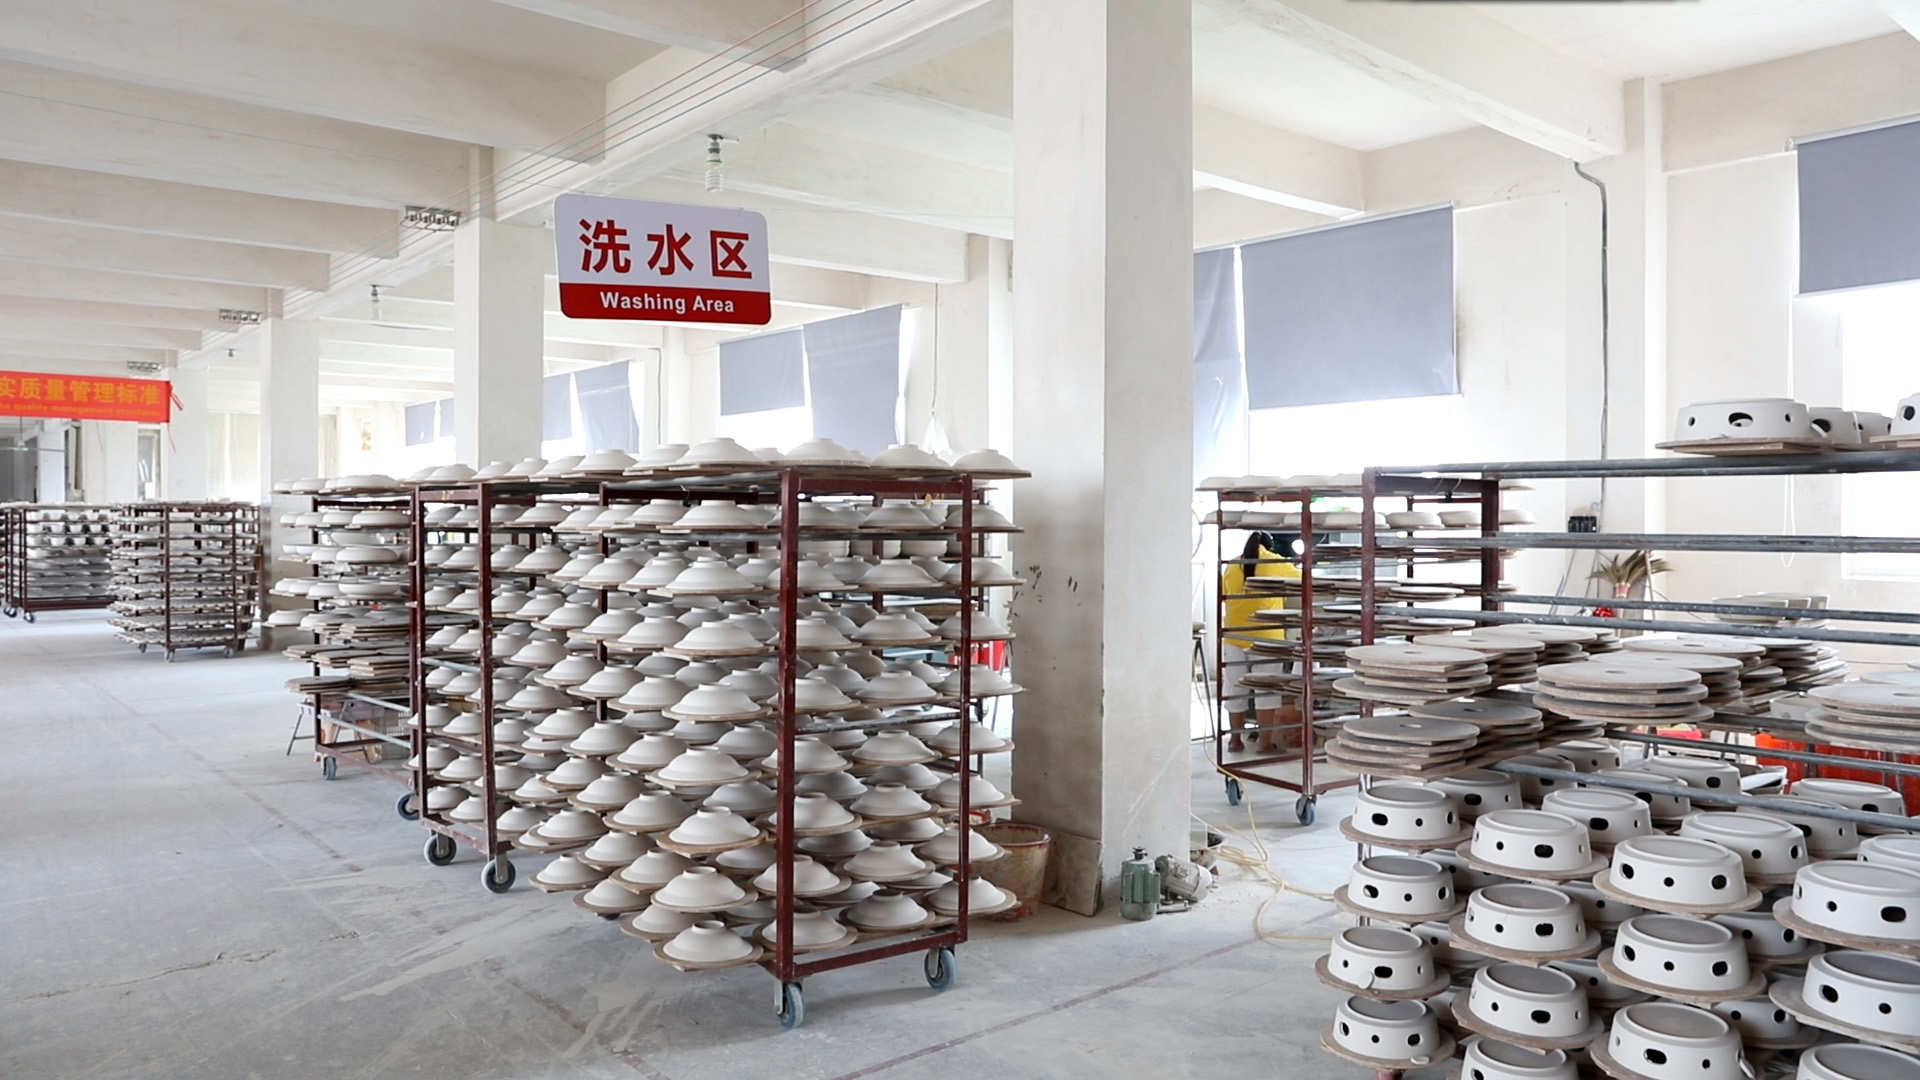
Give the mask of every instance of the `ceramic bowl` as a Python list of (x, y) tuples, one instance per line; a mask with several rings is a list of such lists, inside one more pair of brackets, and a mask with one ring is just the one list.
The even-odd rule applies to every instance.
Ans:
[(718, 785), (746, 779), (751, 775), (748, 770), (729, 755), (717, 749), (705, 747), (689, 747), (666, 766), (652, 774), (659, 780), (686, 785)]
[(777, 748), (778, 738), (770, 728), (750, 724), (732, 726), (713, 744), (712, 748), (744, 762), (758, 761), (774, 753)]
[[(1002, 792), (985, 777), (976, 775), (971, 778), (967, 791), (970, 810), (1009, 804), (1013, 801), (1010, 796)], [(930, 801), (943, 808), (954, 809), (959, 807), (961, 799), (961, 788), (959, 778), (949, 778), (941, 781), (925, 795)], [(912, 787), (911, 783), (905, 780), (894, 781)]]
[(1576, 1080), (1578, 1070), (1565, 1051), (1529, 1049), (1489, 1038), (1479, 1038), (1467, 1043), (1464, 1050), (1462, 1076), (1470, 1080)]
[(1594, 1018), (1583, 986), (1572, 977), (1556, 969), (1508, 963), (1494, 963), (1476, 971), (1466, 998), (1470, 1012), (1486, 1025), (1528, 1039), (1565, 1039), (1578, 1037), (1590, 1029)]
[(1585, 824), (1560, 814), (1526, 810), (1502, 810), (1485, 813), (1475, 820), (1469, 850), (1472, 859), (1498, 871), (1526, 878), (1530, 875), (1587, 876), (1599, 870)]
[(1725, 1019), (1707, 1010), (1669, 1002), (1648, 1002), (1629, 1005), (1615, 1013), (1599, 1054), (1644, 1080), (1751, 1080), (1753, 1072), (1743, 1059), (1741, 1037)]
[(746, 629), (730, 621), (713, 621), (690, 629), (682, 638), (670, 647), (674, 654), (686, 656), (708, 656), (727, 657), (751, 655), (766, 652), (765, 647)]
[(1426, 786), (1454, 795), (1462, 821), (1473, 821), (1483, 814), (1496, 810), (1523, 809), (1521, 786), (1519, 779), (1512, 775), (1485, 769), (1475, 769), (1429, 782)]
[(1794, 1080), (1920, 1080), (1920, 1059), (1888, 1048), (1855, 1043), (1831, 1043), (1810, 1048), (1801, 1053)]
[(1920, 961), (1906, 957), (1852, 950), (1834, 950), (1808, 960), (1802, 994), (1806, 1010), (1858, 1029), (1887, 1033), (1905, 1039), (1920, 1037)]
[(1396, 921), (1422, 921), (1451, 914), (1461, 906), (1455, 895), (1451, 874), (1440, 864), (1428, 859), (1402, 856), (1374, 856), (1354, 863), (1344, 894), (1350, 904), (1367, 912)]
[[(842, 771), (849, 767), (847, 760), (816, 736), (798, 736), (794, 742), (794, 756), (792, 768), (799, 773), (822, 773)], [(776, 750), (768, 759), (766, 767), (771, 770), (780, 767), (780, 758)]]
[(549, 786), (562, 791), (583, 789), (594, 780), (605, 774), (607, 766), (597, 758), (569, 757), (545, 776), (545, 781)]
[(1653, 757), (1634, 764), (1633, 769), (1643, 772), (1651, 772), (1683, 781), (1689, 786), (1709, 790), (1740, 791), (1740, 771), (1728, 762), (1678, 757)]
[(925, 874), (934, 868), (932, 863), (922, 859), (909, 847), (894, 841), (879, 840), (842, 864), (840, 870), (855, 879), (882, 882), (896, 882), (909, 881)]
[(853, 760), (864, 765), (907, 765), (935, 760), (942, 755), (901, 729), (886, 729), (872, 735), (853, 753)]
[(671, 677), (647, 676), (632, 686), (613, 702), (614, 707), (631, 712), (657, 712), (677, 705), (692, 689), (689, 685)]
[(701, 807), (668, 833), (668, 838), (674, 842), (691, 848), (738, 844), (760, 837), (760, 831), (751, 822), (728, 810)]
[(693, 814), (693, 809), (674, 796), (662, 793), (646, 793), (635, 797), (609, 819), (609, 824), (619, 829), (647, 832), (668, 830), (680, 824)]
[(1861, 842), (1856, 856), (1860, 862), (1892, 866), (1907, 870), (1920, 871), (1920, 835), (1904, 834), (1888, 834), (1866, 838)]
[(1543, 796), (1541, 810), (1560, 814), (1586, 824), (1592, 845), (1611, 846), (1631, 837), (1651, 834), (1654, 830), (1650, 810), (1646, 804), (1630, 793), (1602, 788), (1572, 788), (1552, 791)]
[[(759, 954), (758, 948), (729, 929), (720, 921), (706, 920), (682, 930), (658, 948), (669, 959), (689, 964), (710, 965), (725, 965), (747, 962)], [(655, 906), (662, 906), (656, 899)]]
[(1421, 937), (1407, 930), (1382, 926), (1349, 927), (1333, 936), (1326, 964), (1327, 973), (1339, 981), (1375, 994), (1407, 993), (1425, 988), (1434, 983), (1439, 973), (1429, 946)]
[(569, 740), (579, 737), (594, 726), (592, 716), (581, 708), (563, 708), (548, 714), (529, 730), (530, 735), (542, 738)]
[(561, 890), (584, 889), (606, 878), (606, 872), (580, 862), (571, 855), (560, 855), (533, 877), (535, 882), (550, 889)]
[(576, 809), (561, 810), (541, 825), (538, 830), (542, 839), (554, 842), (583, 842), (604, 835), (608, 829), (597, 813)]
[(1733, 910), (1753, 906), (1741, 858), (1720, 844), (1698, 839), (1655, 835), (1629, 839), (1615, 847), (1611, 865), (1600, 885), (1630, 901), (1655, 910)]
[(858, 628), (851, 636), (854, 641), (864, 645), (886, 647), (921, 645), (934, 640), (934, 636), (903, 613), (890, 612), (880, 615)]
[(709, 912), (723, 910), (751, 900), (754, 896), (732, 879), (721, 874), (712, 867), (695, 865), (687, 868), (658, 890), (651, 899), (654, 904), (685, 912)]
[(1500, 953), (1526, 954), (1589, 951), (1599, 944), (1597, 936), (1591, 936), (1581, 906), (1566, 893), (1554, 888), (1522, 884), (1496, 884), (1477, 890), (1470, 895), (1455, 938), (1456, 945), (1463, 945), (1461, 934)]
[(915, 445), (907, 444), (895, 444), (873, 456), (869, 464), (876, 468), (921, 472), (945, 473), (952, 470), (947, 462)]
[(898, 783), (883, 783), (874, 785), (851, 803), (849, 809), (869, 819), (882, 818), (905, 818), (931, 813), (935, 807), (917, 793)]
[(662, 711), (677, 719), (715, 720), (746, 719), (763, 716), (767, 710), (739, 691), (716, 683), (694, 686), (676, 703)]
[[(718, 436), (692, 445), (670, 463), (676, 467), (695, 467), (759, 468), (765, 466), (766, 462), (733, 439)], [(654, 464), (649, 457), (643, 456), (640, 464)]]
[(1824, 434), (1814, 427), (1807, 407), (1799, 402), (1782, 398), (1751, 398), (1703, 402), (1687, 405), (1679, 410), (1673, 436), (1676, 441), (1724, 438), (1757, 439), (1801, 439), (1824, 438)]
[(1809, 860), (1804, 836), (1792, 825), (1779, 819), (1746, 812), (1703, 812), (1692, 813), (1681, 822), (1679, 836), (1711, 841), (1729, 849), (1739, 857), (1750, 879), (1789, 881)]
[(597, 724), (574, 739), (567, 747), (569, 752), (577, 755), (606, 756), (617, 754), (625, 749), (640, 737), (640, 733), (617, 723), (608, 722)]
[[(969, 914), (979, 916), (1006, 910), (1018, 903), (1018, 897), (984, 878), (973, 877), (966, 884), (966, 903)], [(927, 897), (927, 903), (937, 915), (956, 916), (960, 910), (961, 884), (949, 879), (939, 883)], [(929, 883), (948, 876), (943, 874), (933, 874), (924, 879)], [(920, 887), (921, 881), (914, 881), (900, 887)]]
[(1379, 783), (1356, 793), (1350, 831), (1382, 846), (1416, 848), (1458, 843), (1463, 827), (1454, 797), (1446, 791), (1432, 787), (1403, 783)]
[(1744, 939), (1725, 925), (1707, 920), (1672, 915), (1652, 914), (1632, 918), (1618, 928), (1610, 960), (1621, 975), (1635, 983), (1676, 992), (1673, 996), (1696, 995), (1728, 995), (1749, 996), (1764, 988), (1764, 981), (1754, 987)]
[(701, 806), (711, 809), (725, 809), (743, 817), (752, 817), (770, 812), (777, 803), (777, 796), (774, 790), (766, 784), (754, 781), (741, 781), (716, 788), (712, 794), (702, 801)]
[[(859, 819), (838, 802), (821, 795), (796, 795), (794, 802), (793, 828), (810, 832), (840, 829), (855, 826), (859, 823)], [(778, 821), (780, 815), (777, 811), (766, 819), (768, 827), (772, 828)]]
[(1814, 799), (1820, 802), (1867, 812), (1904, 816), (1907, 812), (1902, 796), (1892, 788), (1882, 784), (1844, 779), (1822, 778), (1808, 778), (1794, 782), (1789, 790), (1791, 794)]
[[(964, 725), (969, 734), (969, 748), (972, 754), (991, 753), (1011, 748), (1013, 744), (978, 721), (970, 721)], [(947, 755), (957, 755), (961, 752), (960, 737), (963, 726), (957, 722), (943, 727), (926, 741), (929, 748)]]
[(1882, 863), (1832, 862), (1817, 862), (1799, 870), (1794, 881), (1791, 909), (1793, 915), (1809, 924), (1842, 935), (1913, 942), (1920, 941), (1920, 919), (1912, 914), (1920, 911), (1920, 873)]
[(1589, 740), (1579, 740), (1545, 748), (1542, 752), (1554, 756), (1565, 758), (1579, 771), (1592, 772), (1621, 767), (1621, 758), (1618, 749), (1604, 742)]
[(1418, 1001), (1380, 1001), (1354, 996), (1343, 999), (1337, 1006), (1329, 1034), (1335, 1045), (1353, 1055), (1376, 1060), (1425, 1064), (1435, 1060), (1451, 1043), (1439, 1031), (1437, 1019), (1426, 1003)]
[(910, 896), (893, 890), (880, 889), (850, 908), (845, 917), (847, 921), (862, 929), (874, 931), (899, 930), (919, 926), (928, 920), (929, 912)]

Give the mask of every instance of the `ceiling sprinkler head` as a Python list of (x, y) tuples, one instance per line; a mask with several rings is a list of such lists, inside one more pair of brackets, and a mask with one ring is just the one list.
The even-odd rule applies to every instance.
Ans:
[(725, 188), (722, 172), (721, 143), (723, 136), (718, 134), (710, 134), (704, 182), (705, 192), (718, 194)]

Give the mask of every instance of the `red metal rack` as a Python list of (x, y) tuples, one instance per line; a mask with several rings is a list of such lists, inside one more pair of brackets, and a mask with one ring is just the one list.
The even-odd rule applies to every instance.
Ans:
[[(108, 559), (111, 549), (110, 533), (113, 507), (87, 504), (13, 504), (0, 507), (0, 615), (22, 618), (26, 623), (34, 623), (38, 612), (108, 609), (115, 598)], [(40, 548), (56, 559), (61, 550), (97, 550), (99, 557), (97, 590), (85, 594), (37, 595), (32, 541), (38, 516), (50, 514), (63, 516), (75, 513), (100, 516), (98, 521), (83, 521), (79, 524), (100, 526), (100, 544)]]

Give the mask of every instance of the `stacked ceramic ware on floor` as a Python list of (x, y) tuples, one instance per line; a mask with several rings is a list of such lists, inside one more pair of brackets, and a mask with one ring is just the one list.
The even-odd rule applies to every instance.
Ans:
[(412, 589), (410, 561), (411, 496), (387, 476), (352, 476), (295, 483), (288, 488), (315, 488), (310, 509), (283, 515), (275, 526), (287, 538), (269, 596), (293, 601), (268, 614), (263, 625), (283, 634), (311, 635), (311, 640), (285, 647), (284, 654), (314, 665), (314, 676), (288, 684), (298, 693), (343, 689), (391, 701), (406, 702)]
[(260, 550), (259, 507), (244, 504), (209, 502), (167, 503), (133, 503), (117, 508), (112, 563), (116, 599), (111, 608), (118, 637), (135, 644), (143, 653), (155, 647), (171, 661), (178, 650), (218, 648), (230, 656), (243, 649), (254, 625), (260, 598)]
[(113, 508), (75, 504), (39, 504), (17, 503), (0, 505), (0, 613), (31, 616), (37, 611), (106, 608), (114, 598), (111, 559)]
[[(426, 626), (418, 761), (432, 833), (427, 858), (444, 863), (467, 840), (491, 857), (484, 878), (491, 889), (512, 883), (511, 851), (554, 857), (532, 877), (536, 888), (569, 895), (581, 910), (620, 920), (622, 928), (684, 971), (773, 962), (783, 886), (791, 900), (792, 952), (806, 956), (1003, 911), (1017, 899), (977, 874), (1003, 852), (979, 833), (958, 827), (964, 802), (977, 823), (1016, 803), (977, 764), (1000, 776), (1012, 741), (972, 718), (972, 707), (1019, 691), (996, 667), (966, 663), (1012, 637), (987, 600), (1022, 581), (997, 557), (995, 536), (1019, 531), (989, 505), (971, 501), (972, 544), (962, 542), (967, 506), (981, 481), (1025, 474), (991, 451), (947, 462), (898, 446), (867, 462), (823, 439), (770, 461), (725, 439), (636, 458), (614, 452), (425, 481), (420, 488)], [(792, 553), (781, 548), (781, 480), (820, 494), (794, 502)], [(778, 843), (782, 774), (794, 787), (791, 849)], [(782, 693), (783, 661), (796, 677), (791, 702)], [(792, 760), (780, 752), (791, 723)]]
[[(1732, 811), (1695, 809), (1684, 792), (1739, 792), (1743, 773), (1722, 759), (1653, 757), (1622, 767), (1618, 751), (1604, 742), (1568, 743), (1537, 759), (1594, 777), (1576, 782), (1479, 770), (1429, 782), (1383, 781), (1361, 790), (1341, 832), (1364, 847), (1335, 903), (1366, 924), (1337, 933), (1315, 971), (1339, 996), (1321, 1042), (1331, 1053), (1385, 1075), (1442, 1064), (1458, 1045), (1465, 1058), (1464, 1076), (1568, 1080), (1594, 1069), (1621, 1080), (1744, 1080), (1764, 1069), (1824, 1080), (1920, 1076), (1920, 997), (1920, 879), (1920, 842), (1897, 792), (1879, 784), (1827, 779), (1799, 780), (1788, 795)], [(1890, 815), (1863, 840), (1854, 824), (1820, 816), (1822, 808)], [(1603, 785), (1631, 779), (1635, 792)]]

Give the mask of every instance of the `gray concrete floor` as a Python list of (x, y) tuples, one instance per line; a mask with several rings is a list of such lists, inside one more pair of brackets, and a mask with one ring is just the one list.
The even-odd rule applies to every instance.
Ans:
[[(99, 614), (44, 614), (36, 626), (0, 619), (0, 788), (9, 794), (0, 856), (0, 1077), (93, 1078), (388, 1077), (508, 1078), (818, 1078), (1182, 1076), (1290, 1077), (1339, 1065), (1318, 1050), (1318, 1032), (1335, 1000), (1309, 973), (1322, 938), (1343, 922), (1328, 903), (1289, 893), (1266, 910), (1267, 931), (1309, 940), (1265, 941), (1253, 933), (1253, 914), (1274, 889), (1248, 871), (1226, 867), (1222, 888), (1195, 911), (1134, 923), (1047, 910), (1021, 925), (986, 925), (960, 951), (959, 985), (942, 994), (926, 988), (917, 955), (824, 974), (807, 982), (807, 1024), (783, 1031), (772, 1014), (773, 980), (757, 968), (684, 976), (655, 961), (644, 944), (523, 883), (502, 897), (484, 893), (472, 853), (441, 869), (422, 861), (423, 831), (394, 815), (395, 784), (357, 769), (328, 784), (302, 749), (283, 757), (295, 705), (280, 683), (300, 669), (274, 654), (187, 653), (171, 665), (116, 641)], [(1301, 886), (1324, 891), (1343, 880), (1352, 851), (1333, 827), (1350, 800), (1326, 796), (1316, 828), (1295, 828), (1291, 793), (1256, 787), (1249, 800), (1276, 867)], [(1209, 822), (1248, 826), (1196, 748), (1194, 810)]]

